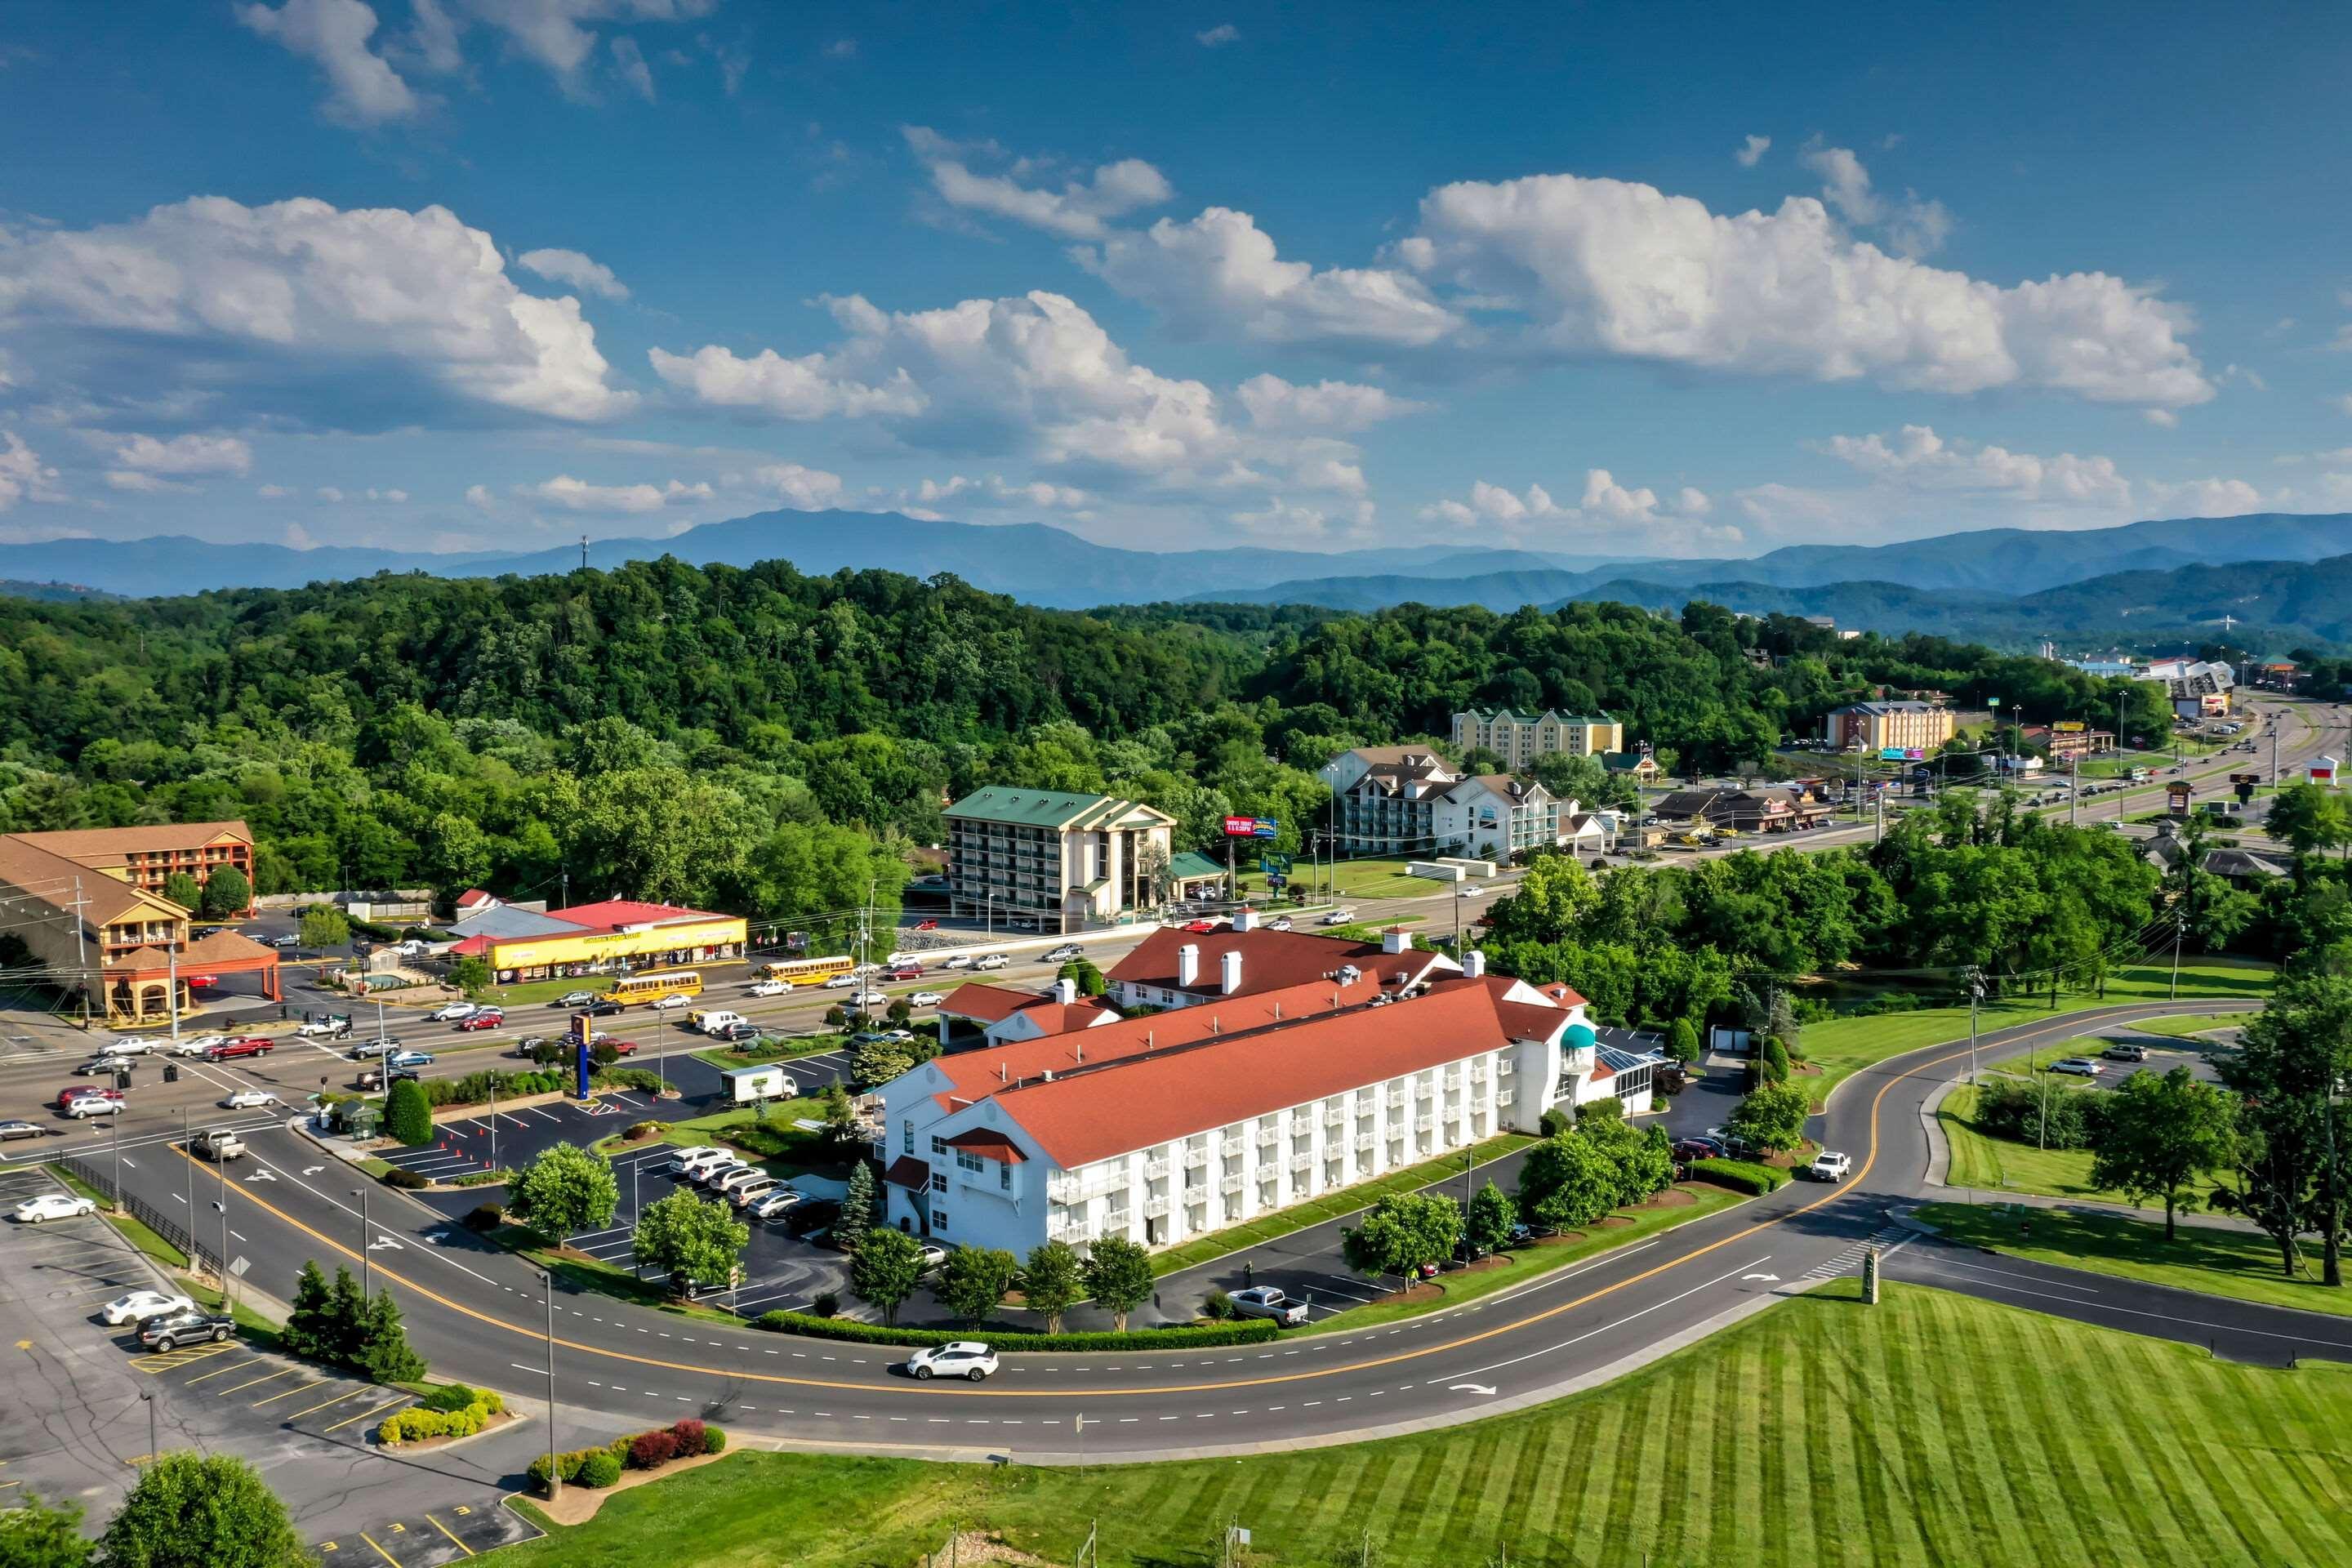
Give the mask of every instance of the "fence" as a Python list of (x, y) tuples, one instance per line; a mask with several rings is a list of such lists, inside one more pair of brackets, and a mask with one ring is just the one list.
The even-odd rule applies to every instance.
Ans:
[(118, 1193), (112, 1160), (94, 1153), (65, 1155), (55, 1162), (83, 1184), (112, 1203), (120, 1198), (121, 1207), (154, 1233), (190, 1258), (192, 1267), (218, 1279), (226, 1277), (215, 1237), (215, 1246), (207, 1247), (194, 1237), (189, 1221), (163, 1213), (134, 1193)]

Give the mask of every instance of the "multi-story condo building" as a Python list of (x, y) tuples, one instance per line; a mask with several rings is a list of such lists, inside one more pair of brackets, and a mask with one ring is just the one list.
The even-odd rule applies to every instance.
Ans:
[(1500, 757), (1510, 771), (1525, 770), (1543, 756), (1551, 754), (1594, 755), (1624, 749), (1622, 724), (1604, 714), (1590, 716), (1564, 714), (1549, 710), (1530, 716), (1503, 710), (1491, 713), (1470, 710), (1452, 715), (1452, 739), (1457, 749), (1486, 749)]
[(1564, 805), (1533, 781), (1506, 773), (1465, 776), (1433, 752), (1422, 747), (1359, 748), (1331, 759), (1318, 773), (1334, 791), (1333, 817), (1337, 848), (1343, 855), (1459, 855), (1506, 860), (1532, 848), (1559, 845), (1566, 819), (1577, 812), (1573, 801)]
[(57, 985), (116, 1027), (164, 1024), (192, 1005), (191, 990), (233, 973), (257, 974), (262, 996), (278, 1001), (278, 952), (228, 930), (195, 936), (190, 910), (161, 896), (166, 878), (185, 871), (202, 886), (219, 868), (233, 868), (251, 881), (253, 837), (242, 821), (0, 835), (0, 902), (15, 913), (10, 928)]
[(1076, 930), (1109, 921), (1124, 911), (1157, 908), (1165, 899), (1170, 872), (1172, 816), (1135, 801), (1094, 795), (987, 786), (947, 807), (950, 912), (1042, 931)]
[(1834, 709), (1825, 715), (1823, 733), (1832, 749), (1935, 751), (1952, 739), (1956, 728), (1952, 710), (1939, 704), (1909, 700), (1863, 701)]
[(1049, 1238), (1081, 1245), (1112, 1235), (1160, 1248), (1478, 1142), (1502, 1128), (1535, 1132), (1546, 1110), (1617, 1094), (1635, 1114), (1647, 1109), (1653, 1058), (1607, 1050), (1583, 1018), (1584, 1000), (1572, 992), (1483, 973), (1482, 954), (1468, 954), (1465, 973), (1397, 987), (1363, 973), (1097, 1027), (935, 1058), (882, 1087), (887, 1221), (910, 1232), (1022, 1254)]
[[(1433, 813), (1435, 840), (1441, 853), (1507, 861), (1538, 847), (1555, 847), (1562, 844), (1565, 820), (1560, 802), (1537, 782), (1511, 774), (1484, 774), (1460, 780), (1435, 801)], [(1575, 803), (1570, 802), (1567, 814), (1575, 815)]]

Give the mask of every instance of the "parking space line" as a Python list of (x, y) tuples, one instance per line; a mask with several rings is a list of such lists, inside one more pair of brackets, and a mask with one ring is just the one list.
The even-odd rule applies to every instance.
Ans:
[[(192, 1386), (195, 1384), (239, 1369), (236, 1367), (225, 1367), (191, 1379), (186, 1386)], [(256, 1356), (238, 1365), (247, 1366), (261, 1363), (266, 1357)]]
[(375, 1393), (373, 1386), (363, 1385), (330, 1399), (289, 1414), (285, 1418), (289, 1423), (306, 1415), (356, 1397)]
[(424, 1517), (437, 1530), (460, 1549), (469, 1558), (478, 1554), (430, 1513), (426, 1513)]
[(289, 1366), (215, 1392), (216, 1395), (223, 1396), (287, 1375), (300, 1375), (308, 1370), (299, 1366)]
[(278, 1400), (313, 1391), (320, 1387), (328, 1385), (332, 1380), (322, 1379), (307, 1384), (299, 1384), (295, 1387), (267, 1397), (256, 1403), (249, 1408), (260, 1408)]
[(364, 1531), (360, 1531), (362, 1538), (388, 1563), (392, 1564), (394, 1568), (401, 1568), (401, 1564), (375, 1541)]
[(376, 1415), (413, 1402), (415, 1396), (410, 1395), (374, 1407), (324, 1428), (320, 1435), (331, 1433), (350, 1425), (371, 1418)]

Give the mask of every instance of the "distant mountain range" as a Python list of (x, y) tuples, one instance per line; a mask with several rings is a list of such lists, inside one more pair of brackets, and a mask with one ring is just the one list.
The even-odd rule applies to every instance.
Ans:
[[(1982, 530), (1874, 546), (1790, 546), (1748, 560), (1592, 559), (1529, 551), (1435, 545), (1323, 553), (1255, 548), (1159, 552), (1097, 544), (1046, 524), (982, 525), (867, 513), (775, 511), (702, 525), (671, 537), (604, 540), (588, 546), (587, 563), (599, 569), (668, 554), (698, 565), (785, 559), (805, 574), (879, 568), (921, 576), (949, 572), (979, 587), (1054, 608), (1160, 601), (1307, 605), (1364, 612), (1409, 602), (1483, 605), (1499, 612), (1602, 599), (1671, 609), (1696, 596), (1753, 614), (1830, 615), (1843, 628), (1934, 632), (2006, 644), (2211, 637), (2226, 617), (2273, 638), (2352, 642), (2352, 514), (2159, 520), (2088, 531)], [(579, 547), (449, 554), (387, 549), (218, 544), (178, 535), (126, 542), (72, 538), (9, 547), (4, 594), (46, 597), (167, 595), (227, 587), (280, 587), (390, 571), (462, 576), (562, 574), (583, 564)]]

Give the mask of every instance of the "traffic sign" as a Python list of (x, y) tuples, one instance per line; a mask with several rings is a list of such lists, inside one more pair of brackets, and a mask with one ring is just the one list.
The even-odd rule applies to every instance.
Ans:
[(1273, 876), (1286, 876), (1294, 866), (1294, 858), (1288, 855), (1268, 852), (1259, 855), (1259, 867), (1262, 871)]

